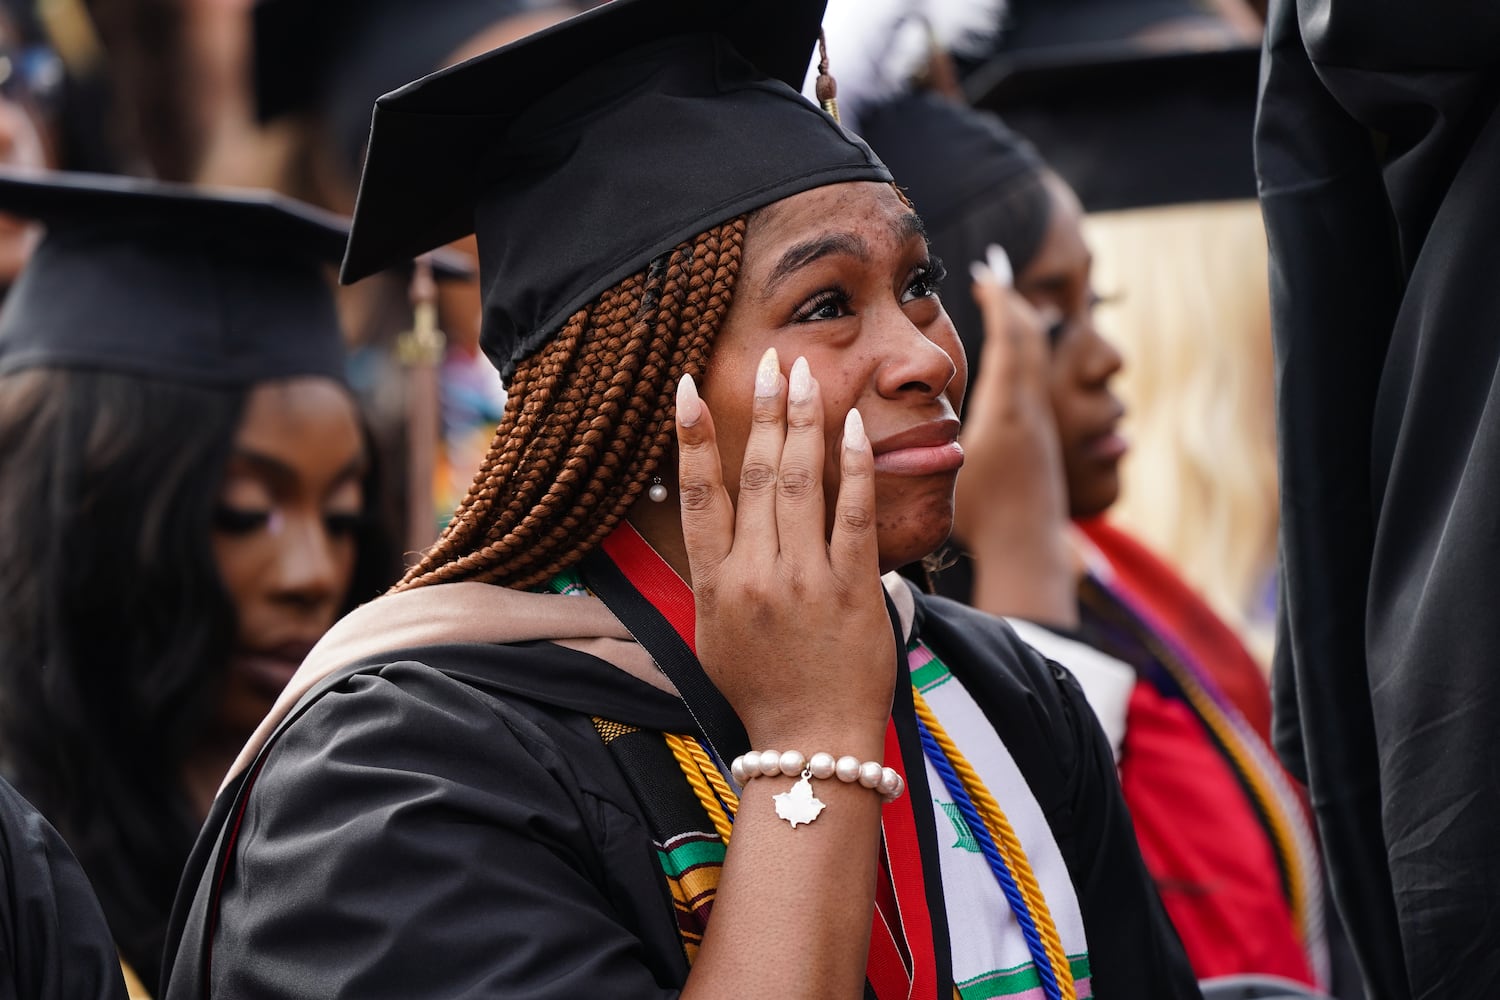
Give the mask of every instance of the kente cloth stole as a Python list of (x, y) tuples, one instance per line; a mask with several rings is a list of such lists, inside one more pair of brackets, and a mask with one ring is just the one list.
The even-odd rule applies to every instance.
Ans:
[[(737, 803), (732, 796), (713, 791), (712, 782), (694, 776), (667, 744), (682, 737), (668, 737), (596, 718), (595, 726), (636, 793), (645, 811), (677, 918), (678, 931), (690, 963), (696, 957), (712, 907), (726, 845), (716, 828), (732, 819)], [(965, 1000), (1018, 997), (1030, 1000), (1048, 995), (1012, 908), (987, 867), (971, 824), (943, 791), (943, 782), (930, 759), (925, 765), (929, 787), (939, 791), (931, 798), (935, 829), (939, 831), (938, 867), (943, 885), (964, 887), (944, 894), (944, 909), (950, 934), (955, 996)], [(914, 639), (907, 651), (914, 685), (968, 751), (967, 759), (987, 787), (1006, 788), (1005, 810), (1020, 839), (1060, 935), (1075, 996), (1083, 1000), (1093, 997), (1085, 932), (1070, 875), (1039, 804), (1032, 797), (1018, 768), (970, 695), (928, 647)], [(898, 913), (887, 842), (879, 887), (879, 920), (887, 925), (885, 934), (872, 936), (871, 981), (907, 982), (905, 996), (919, 996), (910, 983), (912, 956), (898, 920), (891, 928), (892, 915)], [(705, 751), (695, 757), (705, 772), (715, 766)]]
[[(867, 969), (867, 994), (878, 998), (955, 996), (961, 998), (1071, 996), (1091, 998), (1087, 949), (1076, 894), (1044, 815), (1006, 749), (970, 696), (926, 646), (914, 639), (909, 645), (908, 665), (923, 672), (923, 685), (934, 702), (932, 724), (957, 730), (977, 781), (1002, 791), (1028, 878), (1035, 869), (1031, 892), (1049, 928), (1055, 920), (1053, 960), (1040, 972), (1010, 903), (974, 845), (977, 839), (944, 794), (941, 776), (922, 752), (916, 729), (903, 733), (893, 721), (887, 735), (886, 761), (903, 773), (912, 792), (885, 807), (882, 819), (882, 858)], [(687, 958), (694, 960), (709, 918), (737, 800), (721, 769), (692, 738), (650, 733), (596, 717), (595, 726), (637, 796), (649, 824)], [(622, 545), (606, 544), (605, 551), (655, 607), (669, 601), (662, 613), (692, 647), (691, 594), (680, 580), (663, 582), (659, 564), (643, 575), (635, 564), (653, 555), (636, 536)], [(903, 675), (896, 714), (915, 719), (910, 699), (916, 688)], [(572, 574), (553, 583), (558, 592), (587, 593), (580, 577)], [(918, 822), (915, 801), (929, 800), (934, 823)], [(964, 887), (946, 899), (940, 888), (944, 884)], [(956, 840), (933, 839), (952, 829)], [(1066, 978), (1061, 994), (1055, 980)]]
[(1230, 765), (1272, 847), (1281, 883), (1310, 965), (1321, 981), (1326, 982), (1328, 968), (1320, 864), (1314, 838), (1299, 798), (1261, 740), (1204, 669), (1166, 640), (1144, 609), (1136, 608), (1123, 596), (1091, 576), (1086, 576), (1078, 591), (1085, 640), (1143, 669), (1147, 678), (1183, 702), (1203, 726), (1213, 746)]
[(632, 787), (652, 834), (656, 853), (675, 912), (679, 936), (690, 964), (696, 958), (717, 889), (726, 846), (683, 777), (662, 735), (595, 717), (593, 721), (597, 732)]
[[(871, 934), (866, 993), (881, 1000), (910, 997), (956, 996), (951, 977), (946, 929), (941, 918), (941, 885), (925, 877), (925, 870), (936, 870), (936, 845), (930, 825), (917, 823), (913, 798), (927, 799), (926, 780), (914, 725), (899, 726), (893, 721), (887, 731), (885, 761), (906, 779), (909, 792), (884, 808), (882, 822), (884, 855)], [(694, 798), (661, 734), (618, 733), (607, 744), (652, 825), (653, 839), (679, 922), (691, 925), (683, 935), (684, 950), (690, 959), (696, 954), (711, 906), (726, 845), (700, 801), (693, 821), (681, 821), (682, 794)], [(626, 521), (604, 540), (601, 550), (695, 654), (695, 621), (692, 593)], [(572, 579), (561, 578), (550, 586), (559, 592), (589, 584), (585, 575)], [(911, 720), (910, 685), (897, 680), (898, 703), (906, 689), (906, 718)], [(656, 751), (637, 749), (651, 738), (662, 751), (653, 759), (664, 766), (649, 763)], [(595, 729), (615, 730), (609, 720), (597, 720)], [(675, 815), (679, 822), (655, 826)], [(625, 623), (638, 636), (636, 623)]]

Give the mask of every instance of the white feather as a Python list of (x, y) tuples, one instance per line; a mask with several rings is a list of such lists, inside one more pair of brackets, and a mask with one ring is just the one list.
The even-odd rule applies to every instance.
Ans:
[[(1005, 0), (829, 0), (823, 23), (832, 74), (836, 80), (839, 105), (845, 124), (855, 129), (862, 110), (909, 91), (912, 78), (924, 68), (929, 55), (929, 34), (940, 48), (959, 55), (980, 54), (999, 32), (1006, 5)], [(804, 91), (814, 101), (818, 55), (814, 54)]]

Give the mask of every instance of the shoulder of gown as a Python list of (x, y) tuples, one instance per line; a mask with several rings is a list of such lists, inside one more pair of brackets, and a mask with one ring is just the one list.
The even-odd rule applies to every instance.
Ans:
[[(632, 794), (593, 726), (590, 713), (632, 724), (683, 722), (649, 686), (586, 656), (548, 644), (433, 648), (413, 659), (345, 668), (301, 700), (245, 775), (219, 797), (188, 867), (173, 916), (165, 998), (472, 997), (671, 997), (687, 973), (670, 898)], [(559, 687), (575, 687), (585, 674), (600, 682), (592, 708), (551, 704)], [(537, 675), (532, 699), (515, 693), (527, 674)]]

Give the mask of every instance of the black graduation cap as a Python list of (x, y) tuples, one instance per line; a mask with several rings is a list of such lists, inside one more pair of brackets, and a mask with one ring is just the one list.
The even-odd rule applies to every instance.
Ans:
[(665, 251), (720, 222), (807, 189), (848, 180), (890, 181), (890, 175), (864, 144), (799, 94), (819, 29), (824, 0), (618, 0), (388, 94), (378, 101), (343, 276), (352, 281), (435, 246), (477, 232), (484, 303), (481, 345), (504, 376), (560, 328), (570, 314)]
[(0, 172), (0, 211), (45, 223), (47, 232), (0, 309), (0, 374), (37, 366), (75, 367), (138, 374), (212, 385), (245, 385), (272, 378), (308, 375), (344, 380), (344, 351), (326, 266), (342, 256), (346, 232), (343, 218), (268, 192), (215, 190), (110, 175)]
[(253, 11), (255, 93), (258, 117), (264, 121), (317, 108), (340, 152), (347, 156), (351, 171), (357, 171), (376, 97), (435, 70), (467, 41), (502, 20), (564, 0), (382, 0), (259, 0)]
[(1256, 197), (1252, 141), (1258, 82), (1259, 48), (1251, 46), (1214, 50), (1160, 53), (1122, 44), (1000, 55), (966, 79), (965, 87), (973, 105), (999, 113), (1012, 128), (1030, 138), (1050, 165), (1074, 188), (1086, 209), (1093, 211)]

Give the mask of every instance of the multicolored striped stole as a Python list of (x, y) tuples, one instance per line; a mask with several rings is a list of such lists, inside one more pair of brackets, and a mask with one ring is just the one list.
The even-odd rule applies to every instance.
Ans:
[(1254, 813), (1272, 846), (1282, 887), (1310, 965), (1322, 981), (1327, 981), (1327, 962), (1320, 866), (1315, 842), (1299, 798), (1261, 740), (1207, 673), (1173, 646), (1151, 622), (1147, 613), (1092, 576), (1086, 576), (1078, 591), (1086, 641), (1140, 667), (1148, 664), (1147, 678), (1164, 685), (1192, 711), (1245, 790)]
[[(915, 713), (934, 792), (945, 789), (949, 800), (933, 799), (935, 823), (951, 822), (959, 838), (938, 852), (943, 884), (956, 890), (946, 895), (956, 987), (963, 1000), (990, 1000), (1005, 997), (1073, 1000), (1093, 996), (1086, 934), (1071, 877), (1046, 817), (1009, 752), (978, 704), (930, 647), (914, 636), (908, 647)], [(1003, 810), (990, 788), (1004, 789), (1010, 810)]]
[[(1087, 954), (1068, 955), (1019, 839), (978, 773), (960, 753), (914, 685), (904, 685), (894, 713), (911, 721), (904, 739), (894, 718), (887, 732), (886, 761), (901, 772), (914, 792), (886, 805), (882, 818), (882, 860), (867, 968), (867, 992), (882, 1000), (951, 994), (957, 997), (1035, 995), (1060, 1000), (1089, 995)], [(738, 801), (722, 769), (694, 736), (651, 733), (596, 717), (594, 726), (634, 790), (649, 823), (688, 960), (696, 958), (710, 915)], [(937, 863), (924, 850), (915, 808), (933, 808), (928, 793), (929, 760), (934, 760), (951, 794), (968, 807), (967, 823), (985, 852), (1006, 899), (996, 898), (997, 913), (1009, 902), (1034, 960), (1012, 969), (992, 969), (961, 989), (953, 978), (940, 911), (943, 907)], [(603, 551), (688, 645), (695, 648), (692, 594), (627, 524), (605, 541)], [(923, 662), (937, 661), (929, 649), (913, 641), (908, 652)], [(577, 592), (583, 585), (576, 579), (555, 581), (553, 590)], [(1008, 760), (1002, 742), (988, 729), (994, 747)], [(1071, 943), (1082, 945), (1080, 923)], [(1070, 914), (1077, 923), (1075, 900)]]
[[(996, 934), (980, 952), (992, 950), (1006, 933), (997, 919), (1008, 904), (1026, 944), (1018, 954), (1032, 959), (998, 967), (987, 965), (952, 986), (956, 1000), (1009, 997), (1031, 997), (1066, 1000), (1091, 996), (1088, 957), (1074, 900), (1065, 938), (1074, 948), (1068, 951), (1019, 837), (973, 765), (963, 755), (914, 685), (918, 729), (931, 765), (954, 800), (954, 825), (961, 828), (998, 879), (1003, 899), (993, 893), (989, 912), (976, 922), (952, 929), (955, 948), (963, 950), (965, 936)], [(677, 919), (677, 928), (690, 964), (696, 957), (710, 916), (738, 800), (707, 752), (693, 737), (654, 733), (595, 717), (595, 728), (626, 776), (645, 812)], [(868, 979), (876, 998), (936, 996), (937, 981), (918, 980), (920, 949), (931, 948), (932, 934), (914, 937), (910, 919), (903, 920), (899, 897), (909, 899), (912, 886), (899, 893), (896, 879), (925, 878), (920, 851), (891, 856), (893, 824), (885, 823), (881, 880), (873, 922)], [(946, 674), (946, 668), (923, 644), (913, 641), (908, 655)], [(1068, 878), (1060, 857), (1053, 856), (1052, 878)], [(671, 764), (686, 780), (672, 782)], [(1036, 835), (1038, 817), (1031, 817)]]
[[(886, 854), (872, 927), (867, 979), (869, 988), (879, 1000), (938, 996), (941, 982), (952, 981), (947, 968), (946, 945), (931, 912), (942, 900), (939, 886), (926, 880), (913, 801), (917, 794), (907, 794), (886, 806), (882, 814)], [(678, 911), (706, 916), (711, 907), (712, 891), (705, 888), (702, 877), (712, 872), (715, 882), (727, 836), (721, 836), (709, 817), (716, 812), (732, 815), (731, 806), (717, 794), (707, 810), (701, 802), (695, 821), (652, 826), (659, 857), (666, 857), (670, 867), (663, 867)], [(691, 650), (696, 653), (695, 614), (692, 592), (626, 521), (605, 539), (600, 550)], [(665, 772), (645, 766), (648, 751), (642, 749), (623, 770), (645, 810), (667, 817), (672, 797), (662, 784), (687, 772), (675, 766)], [(885, 762), (903, 775), (909, 789), (925, 797), (926, 780), (914, 732), (903, 742), (893, 721), (887, 732)], [(728, 762), (710, 760), (705, 753), (701, 784), (713, 788), (713, 775), (722, 783)], [(608, 745), (623, 765), (634, 741), (625, 742), (631, 734), (619, 734)], [(673, 862), (672, 848), (697, 843), (697, 864), (685, 865), (686, 853)], [(699, 924), (684, 939), (684, 948), (695, 953), (704, 928)], [(677, 737), (657, 737), (660, 748), (671, 757), (667, 742)], [(679, 869), (694, 876), (690, 884), (672, 872)], [(720, 860), (713, 865), (701, 860), (711, 852)], [(710, 829), (719, 847), (706, 848)], [(912, 750), (912, 762), (903, 758), (906, 749)]]

